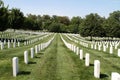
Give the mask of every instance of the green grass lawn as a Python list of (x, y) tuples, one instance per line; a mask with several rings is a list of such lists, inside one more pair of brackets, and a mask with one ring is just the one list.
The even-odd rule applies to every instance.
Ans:
[(84, 61), (80, 61), (78, 56), (76, 56), (73, 52), (66, 48), (62, 41), (61, 42), (60, 36), (57, 35), (52, 43), (46, 50), (42, 52), (43, 54), (43, 55), (39, 60), (33, 69), (33, 72), (30, 74), (32, 74), (31, 78), (34, 80), (98, 80), (93, 77), (93, 66), (91, 66), (88, 68), (84, 66)]
[[(29, 80), (26, 75), (31, 73), (31, 70), (33, 69), (33, 65), (37, 62), (34, 62), (34, 60), (38, 59), (37, 54), (35, 59), (30, 59), (30, 49), (31, 47), (35, 47), (35, 45), (41, 43), (42, 42), (46, 42), (50, 39), (52, 39), (50, 38), (54, 35), (52, 35), (48, 37), (43, 40), (38, 41), (33, 44), (32, 44), (25, 46), (24, 46), (13, 48), (0, 50), (0, 80), (17, 80), (15, 79), (19, 80), (19, 79), (22, 80)], [(12, 58), (14, 57), (18, 57), (19, 59), (19, 65), (20, 71), (19, 75), (15, 78), (12, 76)], [(24, 65), (24, 56), (23, 55), (25, 50), (28, 50), (29, 52), (29, 56), (30, 64), (26, 65), (25, 63)]]
[[(25, 50), (29, 50), (30, 48), (35, 46), (35, 45), (40, 43), (43, 42), (47, 42), (53, 36), (51, 36), (33, 44), (31, 44), (27, 46), (15, 48), (15, 49), (13, 48), (0, 51), (0, 80), (110, 80), (111, 76), (110, 78), (111, 72), (115, 71), (120, 73), (120, 66), (119, 62), (120, 58), (115, 55), (111, 55), (107, 53), (103, 53), (102, 51), (93, 50), (89, 48), (82, 47), (82, 46), (71, 41), (64, 36), (63, 37), (66, 41), (73, 44), (78, 46), (82, 49), (83, 49), (84, 54), (86, 53), (90, 53), (90, 65), (89, 67), (85, 67), (85, 62), (84, 60), (80, 60), (78, 56), (67, 48), (66, 47), (62, 41), (59, 35), (60, 34), (57, 34), (52, 42), (49, 47), (35, 55), (35, 58), (31, 59), (30, 58), (30, 51), (29, 54), (29, 63), (28, 65), (24, 64), (23, 59), (23, 54)], [(19, 73), (17, 77), (13, 77), (12, 74), (12, 59), (14, 56), (18, 56), (19, 58)], [(94, 67), (93, 63), (95, 59), (96, 59), (100, 60), (101, 64), (101, 78), (99, 79), (94, 78)]]
[(69, 40), (69, 39), (64, 36), (63, 36), (66, 41), (70, 43), (80, 47), (82, 50), (83, 48), (84, 57), (86, 53), (89, 53), (90, 55), (90, 62), (93, 66), (94, 62), (94, 60), (97, 60), (95, 59), (100, 60), (101, 64), (101, 79), (99, 80), (110, 80), (111, 76), (111, 72), (116, 72), (120, 73), (120, 61), (119, 63), (120, 59), (117, 55), (117, 51), (116, 50), (113, 54), (107, 53), (110, 51), (105, 52), (92, 49), (90, 47), (86, 48), (74, 42)]

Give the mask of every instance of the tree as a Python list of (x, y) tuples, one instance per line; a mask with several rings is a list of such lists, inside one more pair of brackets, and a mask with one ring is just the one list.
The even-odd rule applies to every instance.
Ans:
[(30, 14), (28, 14), (26, 18), (25, 16), (24, 27), (25, 29), (34, 30), (40, 30), (42, 25), (41, 19), (39, 14), (39, 16), (38, 16)]
[(33, 28), (32, 27), (34, 24), (33, 20), (30, 19), (26, 17), (25, 16), (24, 25), (23, 29), (26, 30), (32, 30)]
[[(60, 26), (60, 31), (58, 32), (69, 32), (67, 30), (70, 23), (70, 19), (66, 16), (61, 16), (53, 15), (51, 18), (51, 22), (57, 24), (61, 25)], [(51, 27), (51, 26), (50, 25), (50, 27)]]
[(110, 13), (110, 15), (104, 24), (104, 27), (106, 31), (108, 37), (120, 37), (120, 11), (115, 11), (112, 13)]
[(94, 14), (92, 13), (88, 15), (87, 14), (86, 18), (85, 18), (80, 26), (80, 32), (81, 36), (88, 37), (86, 36), (90, 36), (91, 37), (91, 41), (93, 36), (96, 37), (100, 37), (104, 36), (104, 29), (102, 28), (102, 24), (103, 22), (101, 17), (97, 14)]
[(4, 4), (2, 0), (0, 0), (0, 31), (3, 31), (7, 29), (8, 27), (8, 18), (9, 14), (8, 11), (8, 7), (4, 7)]
[(80, 17), (76, 16), (78, 17), (73, 17), (71, 20), (70, 27), (69, 25), (70, 32), (75, 33), (79, 33), (79, 27), (82, 21), (81, 17)]
[(52, 22), (51, 19), (52, 18), (48, 15), (43, 15), (42, 18), (42, 23), (43, 29), (48, 30), (49, 30), (49, 27)]
[(61, 32), (61, 24), (59, 23), (53, 23), (48, 27), (50, 27), (49, 31), (54, 32)]
[(43, 30), (42, 23), (42, 18), (39, 14), (37, 17), (37, 23), (40, 30)]
[(58, 23), (61, 23), (67, 26), (70, 24), (70, 21), (68, 17), (66, 16), (58, 16)]
[(24, 20), (24, 16), (22, 12), (21, 13), (20, 9), (14, 8), (13, 7), (10, 11), (9, 21), (10, 25), (11, 28), (14, 29), (21, 29), (23, 26)]

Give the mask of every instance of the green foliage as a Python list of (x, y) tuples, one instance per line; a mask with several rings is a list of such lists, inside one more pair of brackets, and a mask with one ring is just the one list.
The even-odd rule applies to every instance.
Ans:
[(13, 8), (10, 10), (9, 20), (10, 28), (15, 29), (21, 29), (23, 25), (24, 20), (24, 16), (22, 12), (19, 10), (21, 9)]
[(71, 24), (77, 24), (79, 26), (80, 25), (82, 21), (81, 17), (77, 16), (78, 17), (73, 17), (71, 20)]
[(38, 30), (42, 30), (54, 32), (58, 32), (75, 33), (80, 33), (80, 35), (85, 37), (90, 36), (92, 40), (92, 37), (120, 37), (120, 11), (115, 11), (112, 13), (110, 13), (110, 16), (106, 19), (102, 17), (97, 14), (92, 13), (88, 15), (87, 14), (85, 18), (78, 17), (80, 16), (73, 17), (70, 19), (66, 16), (61, 16), (53, 15), (52, 17), (49, 15), (42, 15), (44, 16), (38, 15), (29, 14), (26, 16), (24, 16), (23, 12), (19, 11), (21, 10), (16, 8), (8, 9), (9, 8), (4, 6), (4, 2), (1, 0), (0, 1), (0, 31), (3, 31), (7, 29), (7, 28), (18, 29)]
[(48, 15), (43, 15), (42, 18), (42, 25), (44, 30), (48, 30), (51, 23), (51, 17)]
[(104, 24), (104, 28), (106, 29), (106, 33), (108, 37), (120, 37), (120, 11), (115, 11), (112, 13), (110, 13), (110, 15)]
[(37, 15), (28, 14), (26, 18), (25, 16), (24, 23), (24, 29), (33, 30), (41, 30), (42, 28), (42, 21), (40, 15), (36, 16)]
[(71, 24), (69, 26), (69, 31), (73, 33), (79, 33), (79, 27), (82, 22), (82, 21), (81, 17), (73, 17), (71, 20)]
[(58, 16), (58, 22), (63, 24), (67, 26), (70, 24), (70, 21), (68, 17), (66, 16)]
[(0, 31), (3, 31), (7, 29), (8, 23), (8, 17), (9, 13), (8, 12), (8, 8), (6, 7), (4, 7), (4, 5), (3, 1), (0, 0)]
[(103, 20), (102, 19), (98, 14), (94, 14), (92, 13), (88, 15), (87, 15), (85, 19), (83, 21), (80, 27), (80, 33), (81, 35), (86, 37), (87, 36), (92, 36), (90, 37), (96, 36), (100, 37), (99, 36), (101, 37), (105, 35), (104, 33), (104, 29), (102, 27)]
[(69, 18), (65, 16), (58, 16), (54, 15), (51, 17), (47, 15), (43, 15), (42, 19), (43, 21), (43, 25), (44, 29), (47, 29), (48, 31), (55, 32), (67, 32), (66, 29), (70, 22)]
[(61, 24), (59, 23), (52, 23), (50, 26), (49, 31), (54, 32), (61, 32)]

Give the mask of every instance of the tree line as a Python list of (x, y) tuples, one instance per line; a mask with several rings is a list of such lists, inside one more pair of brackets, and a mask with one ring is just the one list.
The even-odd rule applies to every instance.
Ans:
[(91, 13), (87, 15), (83, 18), (79, 16), (73, 17), (70, 20), (70, 18), (66, 16), (62, 16), (52, 15), (54, 16), (46, 15), (42, 15), (44, 16), (38, 15), (28, 14), (25, 16), (24, 17), (24, 13), (17, 8), (8, 9), (8, 6), (4, 6), (4, 2), (1, 0), (0, 1), (0, 31), (3, 31), (9, 28), (16, 30), (15, 29), (33, 30), (40, 30), (52, 32), (67, 33), (80, 33), (81, 36), (85, 37), (90, 36), (91, 38), (94, 37), (119, 37), (120, 39), (120, 11), (115, 11), (111, 13), (110, 14), (108, 18), (102, 17), (96, 13)]

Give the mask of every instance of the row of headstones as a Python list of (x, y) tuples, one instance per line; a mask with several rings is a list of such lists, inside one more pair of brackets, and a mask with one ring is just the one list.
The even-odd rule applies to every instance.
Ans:
[[(82, 61), (83, 57), (83, 51), (81, 48), (79, 51), (79, 47), (77, 47), (65, 41), (62, 37), (61, 35), (62, 42), (63, 41), (66, 46), (67, 47), (71, 50), (78, 55), (80, 55), (80, 58)], [(94, 60), (94, 77), (99, 78), (100, 78), (100, 61), (98, 60)], [(120, 74), (116, 72), (112, 72), (111, 75), (111, 80), (120, 80)], [(89, 66), (90, 62), (90, 54), (86, 53), (85, 58), (85, 66)]]
[[(92, 37), (94, 40), (120, 40), (120, 38), (118, 38), (112, 37), (114, 38), (108, 37)], [(88, 38), (89, 40), (90, 38), (91, 37)]]
[(21, 30), (17, 30), (14, 32), (19, 33), (26, 34), (26, 33), (31, 35), (32, 34), (45, 34), (50, 32), (47, 32), (37, 31), (33, 31)]
[(85, 37), (80, 36), (80, 34), (70, 34), (73, 36), (81, 40), (82, 41), (88, 42), (90, 41), (85, 41)]
[[(118, 44), (119, 45), (119, 42), (117, 41), (110, 42), (110, 43), (107, 41), (107, 42), (104, 42), (102, 41), (103, 44), (107, 44), (107, 47), (108, 47), (108, 43), (111, 47), (110, 47), (110, 53), (113, 53), (113, 49), (112, 46), (115, 46), (115, 49), (117, 49)], [(116, 72), (113, 72), (111, 73), (111, 80), (120, 80), (120, 74)], [(95, 73), (95, 69), (97, 69), (97, 67), (94, 66), (94, 76), (98, 77), (98, 75), (96, 75), (96, 73)], [(118, 56), (120, 57), (120, 49), (118, 49)], [(98, 50), (101, 50), (101, 48), (100, 47), (98, 47)], [(97, 61), (94, 62), (94, 65), (95, 65), (95, 62), (97, 64)], [(103, 51), (107, 51), (104, 48)], [(87, 53), (85, 59), (87, 59)], [(75, 51), (73, 47), (73, 51)], [(85, 61), (87, 63), (87, 60)], [(100, 43), (97, 43), (100, 44)], [(86, 65), (88, 65), (86, 64)], [(74, 41), (75, 42), (75, 41)], [(95, 46), (96, 47), (96, 46)], [(96, 49), (96, 48), (95, 48)]]
[[(113, 46), (107, 47), (106, 45), (101, 46), (103, 45), (101, 45), (91, 44), (91, 49), (93, 49), (97, 50), (98, 48), (99, 51), (102, 50), (102, 46), (103, 47), (103, 52), (106, 52), (107, 50), (107, 48), (109, 48), (109, 53), (112, 54), (113, 54), (115, 49), (114, 50)], [(120, 49), (118, 49), (117, 53), (120, 58)]]
[[(13, 39), (11, 38), (12, 39), (7, 39), (7, 38), (3, 40), (4, 39), (0, 39), (3, 41), (0, 41), (1, 50), (5, 48), (4, 47), (7, 43), (8, 48), (11, 48), (11, 44), (13, 43), (13, 48), (17, 47), (16, 46), (16, 43), (19, 48), (20, 44), (20, 41), (19, 40), (21, 39), (15, 38), (15, 36), (19, 37), (20, 35), (21, 37), (21, 34), (17, 35), (19, 34), (13, 35), (15, 33), (9, 33), (5, 35), (12, 36), (14, 37)], [(2, 36), (2, 35), (1, 34), (1, 36)], [(3, 36), (4, 36), (4, 35), (3, 34)], [(23, 35), (22, 34), (22, 36), (23, 36)]]
[[(115, 46), (115, 48), (116, 50), (119, 45), (119, 42), (118, 41), (114, 41), (109, 43), (107, 42), (97, 43), (95, 44), (96, 43), (92, 44), (91, 45), (91, 49), (95, 49), (96, 51), (97, 47), (100, 52), (102, 45), (103, 44), (103, 50), (105, 53), (108, 47), (109, 48), (109, 51), (110, 54), (113, 54), (114, 50), (113, 46)], [(83, 42), (80, 42), (80, 46), (81, 45), (85, 47), (88, 47), (88, 44)], [(118, 55), (120, 58), (120, 49), (118, 49)], [(71, 38), (67, 36), (69, 39), (73, 41), (76, 42), (75, 40), (71, 39), (70, 39)], [(111, 46), (109, 47), (108, 46), (108, 44)], [(104, 44), (106, 44), (107, 43), (107, 46), (105, 45)], [(74, 36), (74, 38), (75, 38), (75, 37)]]
[[(29, 33), (29, 36), (25, 38), (27, 40), (31, 38), (34, 38), (34, 37), (41, 37), (42, 36), (48, 35), (48, 33), (45, 32), (45, 33), (42, 33), (42, 32), (27, 32), (27, 33)], [(49, 33), (50, 36), (52, 33)], [(33, 34), (32, 37), (31, 34)], [(26, 33), (26, 32), (25, 32)]]
[(16, 41), (16, 42), (21, 41), (26, 39), (23, 38), (0, 38), (0, 41), (3, 42), (8, 42), (8, 40), (12, 43)]
[(107, 48), (112, 46), (113, 47), (115, 48), (113, 49), (117, 49), (119, 45), (120, 47), (120, 41), (106, 41), (108, 42), (102, 41), (98, 41), (100, 42), (91, 42), (91, 45), (96, 45), (98, 47), (105, 46)]
[[(39, 44), (35, 46), (35, 51), (34, 48), (29, 49), (31, 50), (31, 58), (34, 58), (34, 53), (38, 54), (39, 52), (49, 46), (52, 41), (53, 41), (54, 37), (52, 38), (48, 41), (49, 42)], [(18, 57), (13, 57), (12, 61), (13, 71), (13, 76), (16, 77), (19, 72), (19, 62)], [(29, 63), (28, 55), (28, 51), (24, 51), (24, 63), (27, 64)]]
[[(7, 44), (7, 48), (11, 48), (12, 47), (11, 44), (13, 44), (13, 48), (18, 47), (16, 46), (20, 47), (20, 42), (16, 39), (10, 41), (9, 39), (7, 43), (5, 39), (4, 42), (2, 42), (0, 41), (1, 50), (3, 50), (4, 49), (6, 44)], [(25, 45), (31, 44), (37, 41), (49, 36), (50, 35), (45, 35), (47, 36), (44, 36), (38, 39), (39, 38), (29, 41), (25, 41), (24, 44)]]
[[(77, 47), (65, 41), (61, 35), (62, 42), (63, 41), (67, 48), (68, 48), (74, 52), (75, 53), (77, 54), (75, 55), (79, 55), (81, 60), (83, 60), (83, 50), (81, 49), (78, 48), (80, 47)], [(94, 77), (99, 78), (100, 78), (100, 61), (99, 60), (95, 60), (94, 63)], [(87, 68), (90, 64), (90, 55), (91, 54), (87, 53), (85, 55), (85, 66), (87, 66)]]
[(68, 34), (71, 36), (81, 41), (82, 42), (93, 44), (100, 45), (101, 46), (106, 45), (107, 49), (109, 45), (110, 46), (116, 47), (114, 48), (117, 49), (117, 48), (120, 44), (120, 41), (98, 41), (94, 42), (93, 40), (93, 42), (87, 41), (84, 40), (84, 41), (80, 39), (77, 37), (76, 36), (78, 35), (74, 34)]
[(5, 33), (0, 34), (0, 37), (7, 37), (13, 35), (13, 33), (9, 33), (3, 32)]
[(72, 41), (74, 39), (70, 38), (66, 33), (65, 35), (68, 39)]
[[(24, 33), (20, 34), (22, 33), (18, 33), (14, 32), (16, 33), (10, 33), (12, 32), (8, 33), (4, 32), (4, 35), (3, 32), (0, 36), (0, 37), (5, 38), (7, 39), (8, 37), (12, 38), (16, 38), (19, 39), (17, 38), (24, 39), (22, 38), (27, 39), (28, 39), (32, 37), (37, 37), (38, 36), (45, 35), (47, 33), (43, 33), (38, 35), (32, 36), (27, 36), (29, 35)], [(35, 32), (30, 32), (33, 33)]]
[[(79, 36), (76, 34), (68, 34), (71, 36), (81, 42), (89, 44), (87, 43), (90, 43), (90, 41), (85, 40), (82, 36), (81, 38), (79, 34)], [(86, 47), (86, 46), (85, 45), (85, 47)]]
[(40, 34), (38, 35), (30, 35), (24, 38), (26, 39), (26, 40), (37, 37), (40, 37), (47, 34)]
[(38, 38), (37, 38), (30, 40), (24, 41), (24, 45), (27, 45), (32, 44), (45, 38), (51, 35), (52, 34), (47, 34), (45, 35), (41, 37), (41, 36)]
[(78, 41), (71, 38), (66, 34), (65, 35), (68, 39), (77, 43), (80, 43)]
[[(116, 40), (117, 41), (118, 40), (119, 42), (120, 38), (118, 38), (112, 37), (114, 38), (108, 37), (92, 37), (93, 40)], [(84, 40), (87, 39), (89, 40), (91, 37), (90, 36), (86, 37), (81, 37), (80, 34), (68, 34), (71, 35), (79, 37)]]
[(84, 40), (80, 39), (75, 36), (71, 36), (80, 41), (80, 43), (79, 44), (85, 47), (89, 47), (89, 43), (91, 42)]
[[(8, 48), (11, 48), (11, 44), (12, 44), (8, 39), (8, 42), (5, 43), (5, 42), (0, 42), (1, 49), (2, 51), (5, 47), (5, 44), (7, 43)], [(14, 49), (16, 47), (16, 43), (19, 48), (20, 46), (20, 42), (15, 43), (17, 42), (13, 42), (13, 47)]]
[[(21, 43), (17, 40), (19, 39), (14, 39), (16, 38), (6, 41), (5, 39), (2, 43), (0, 40), (1, 48), (4, 48), (4, 45), (8, 42), (8, 47), (9, 49), (11, 45), (9, 44), (13, 43), (13, 47), (16, 47), (16, 42), (18, 42), (18, 46), (21, 46), (19, 44)], [(25, 42), (26, 42), (26, 41), (25, 40)], [(34, 40), (34, 42), (35, 42), (35, 41)], [(4, 44), (3, 45), (3, 43), (4, 43)], [(24, 42), (24, 44), (25, 44), (25, 43)]]
[(6, 34), (2, 34), (1, 33), (0, 38), (15, 38), (24, 37), (25, 34), (12, 33), (8, 33)]
[[(76, 40), (75, 40), (71, 38), (67, 35), (66, 36), (69, 40), (74, 41), (74, 42), (79, 44), (85, 47), (88, 47), (88, 43), (85, 43), (87, 42), (80, 40), (81, 41), (77, 41), (79, 39), (74, 36), (71, 37), (75, 37), (73, 38), (78, 39)], [(70, 36), (71, 36), (71, 35), (70, 34)]]
[[(30, 36), (26, 38), (28, 40), (24, 41), (24, 45), (28, 45), (34, 43), (44, 38), (42, 36), (41, 39), (38, 39), (38, 36), (40, 38), (39, 36), (41, 36), (42, 35), (32, 36), (32, 37)], [(31, 41), (30, 38), (33, 38)], [(37, 37), (37, 38), (33, 38), (33, 37)]]

